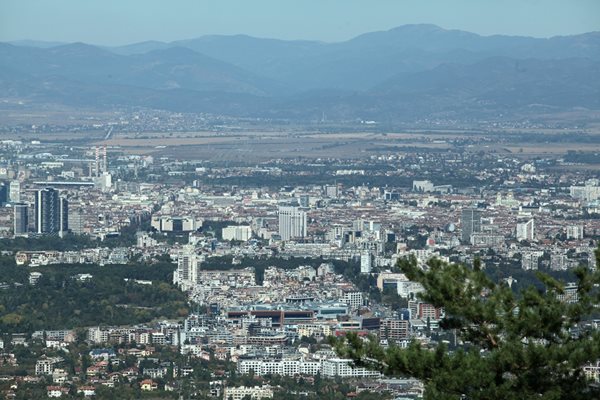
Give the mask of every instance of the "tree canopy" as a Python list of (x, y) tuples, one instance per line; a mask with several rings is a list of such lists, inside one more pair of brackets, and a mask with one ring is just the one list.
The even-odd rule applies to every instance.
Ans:
[[(383, 348), (374, 337), (366, 340), (352, 334), (332, 341), (340, 355), (353, 359), (354, 363), (378, 370), (389, 376), (412, 376), (425, 382), (425, 399), (581, 399), (600, 398), (583, 372), (582, 366), (600, 360), (600, 332), (587, 324), (594, 316), (600, 303), (600, 270), (580, 267), (573, 271), (576, 278), (576, 291), (565, 291), (566, 284), (543, 273), (537, 272), (542, 287), (531, 286), (515, 292), (505, 282), (493, 282), (480, 267), (478, 260), (472, 267), (446, 263), (434, 258), (422, 269), (413, 258), (400, 261), (399, 267), (409, 279), (421, 283), (425, 289), (421, 296), (422, 301), (444, 309), (445, 313), (440, 326), (457, 334), (459, 346), (452, 350), (443, 342), (427, 345), (414, 340), (405, 348), (394, 346)], [(597, 265), (600, 265), (600, 251), (596, 250)]]
[[(185, 294), (168, 282), (172, 279), (173, 264), (165, 261), (150, 264), (138, 263), (130, 265), (59, 264), (30, 269), (14, 265), (14, 260), (0, 257), (0, 275), (7, 285), (0, 293), (0, 332), (15, 332), (28, 333), (44, 329), (65, 329), (102, 324), (117, 325), (144, 323), (160, 317), (171, 318), (179, 318), (188, 314), (188, 302)], [(29, 271), (35, 271), (43, 274), (34, 286), (29, 284)], [(134, 280), (151, 281), (152, 284), (137, 284)], [(90, 278), (78, 279), (79, 274), (90, 274)]]

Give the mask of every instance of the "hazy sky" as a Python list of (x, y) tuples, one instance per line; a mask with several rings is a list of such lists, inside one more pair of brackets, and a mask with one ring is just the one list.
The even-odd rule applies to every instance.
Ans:
[(328, 41), (345, 40), (365, 32), (389, 29), (403, 24), (432, 23), (447, 28), (466, 30), (487, 35), (496, 33), (542, 37), (571, 34), (600, 30), (600, 0), (210, 0), (0, 0), (0, 41), (27, 39), (54, 41), (81, 42), (112, 45), (148, 40), (168, 41), (195, 37), (208, 34), (248, 34), (253, 36), (289, 39), (308, 39)]

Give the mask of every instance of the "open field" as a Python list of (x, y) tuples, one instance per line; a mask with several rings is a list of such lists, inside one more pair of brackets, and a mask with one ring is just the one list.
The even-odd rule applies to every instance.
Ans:
[(371, 155), (424, 151), (493, 152), (501, 154), (513, 154), (521, 158), (564, 154), (568, 151), (600, 152), (600, 132), (596, 134), (585, 132), (587, 142), (582, 142), (580, 133), (557, 130), (546, 133), (538, 133), (535, 141), (536, 133), (526, 134), (519, 132), (493, 133), (485, 132), (431, 131), (375, 133), (371, 132), (349, 132), (329, 133), (309, 131), (276, 131), (218, 132), (210, 131), (171, 133), (156, 132), (137, 135), (116, 134), (109, 141), (98, 141), (97, 144), (104, 144), (121, 147), (125, 152), (143, 153), (185, 159), (258, 161), (275, 158), (293, 158), (297, 157), (318, 158), (348, 158), (365, 157)]
[[(398, 154), (414, 152), (442, 151), (467, 152), (489, 152), (512, 155), (519, 158), (528, 158), (564, 155), (567, 151), (600, 152), (600, 127), (588, 125), (585, 129), (500, 129), (495, 131), (470, 129), (420, 129), (392, 132), (345, 130), (326, 132), (324, 127), (303, 128), (296, 126), (286, 128), (267, 125), (263, 128), (241, 127), (226, 124), (211, 129), (183, 131), (140, 131), (115, 128), (109, 139), (105, 140), (107, 127), (93, 129), (59, 130), (44, 133), (24, 130), (16, 133), (6, 132), (0, 134), (0, 140), (17, 139), (25, 141), (37, 140), (48, 143), (67, 143), (78, 146), (105, 145), (129, 154), (148, 154), (184, 160), (200, 160), (258, 162), (266, 160), (304, 157), (309, 158), (358, 158), (384, 154)], [(111, 116), (116, 120), (119, 115), (107, 113), (89, 114), (82, 113), (76, 117), (77, 121), (92, 124), (98, 119), (106, 120)], [(63, 123), (73, 117), (68, 110), (49, 110), (57, 122), (64, 116)], [(0, 115), (7, 116), (10, 112), (0, 107)], [(26, 113), (21, 109), (18, 117), (25, 118)]]
[(138, 138), (118, 136), (106, 141), (99, 141), (95, 144), (105, 144), (119, 147), (126, 152), (143, 153), (187, 159), (258, 161), (276, 158), (292, 158), (297, 157), (320, 158), (336, 157), (343, 158), (351, 158), (383, 153), (392, 153), (404, 148), (407, 152), (418, 148), (443, 150), (453, 147), (442, 138), (427, 137), (422, 134), (394, 133), (388, 134), (366, 133), (315, 133), (259, 132), (220, 134), (205, 132), (166, 135), (162, 134), (146, 134)]

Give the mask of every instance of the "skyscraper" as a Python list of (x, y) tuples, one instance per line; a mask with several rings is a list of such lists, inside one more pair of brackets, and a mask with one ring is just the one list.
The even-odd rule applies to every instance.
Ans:
[(178, 286), (184, 291), (192, 290), (199, 281), (199, 276), (201, 261), (201, 257), (196, 254), (193, 246), (185, 246), (178, 255), (178, 264), (177, 268), (174, 272), (173, 279), (173, 283)]
[(470, 238), (473, 233), (477, 233), (481, 232), (481, 211), (477, 209), (471, 208), (467, 208), (462, 210), (461, 217), (461, 223), (462, 233), (461, 238), (464, 243), (470, 243)]
[(29, 208), (27, 204), (20, 203), (16, 203), (14, 206), (14, 236), (26, 236), (28, 232), (28, 224), (29, 220), (28, 215), (28, 208)]
[(60, 236), (68, 230), (68, 199), (59, 197), (59, 191), (53, 188), (45, 188), (37, 191), (35, 198), (35, 231), (39, 234), (51, 234), (58, 233)]
[(518, 241), (525, 240), (529, 241), (533, 241), (535, 236), (535, 232), (534, 219), (532, 218), (525, 222), (521, 222), (517, 223), (516, 230), (516, 238)]
[(291, 206), (279, 206), (279, 233), (282, 239), (286, 241), (295, 238), (302, 238), (306, 236), (307, 232), (307, 225), (306, 212), (297, 207)]

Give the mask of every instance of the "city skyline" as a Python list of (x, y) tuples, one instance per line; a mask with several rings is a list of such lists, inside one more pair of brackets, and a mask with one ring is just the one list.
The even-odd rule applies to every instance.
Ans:
[(256, 400), (489, 399), (600, 399), (600, 0), (375, 0), (220, 0), (104, 0), (3, 0), (0, 6), (0, 399), (139, 399)]

